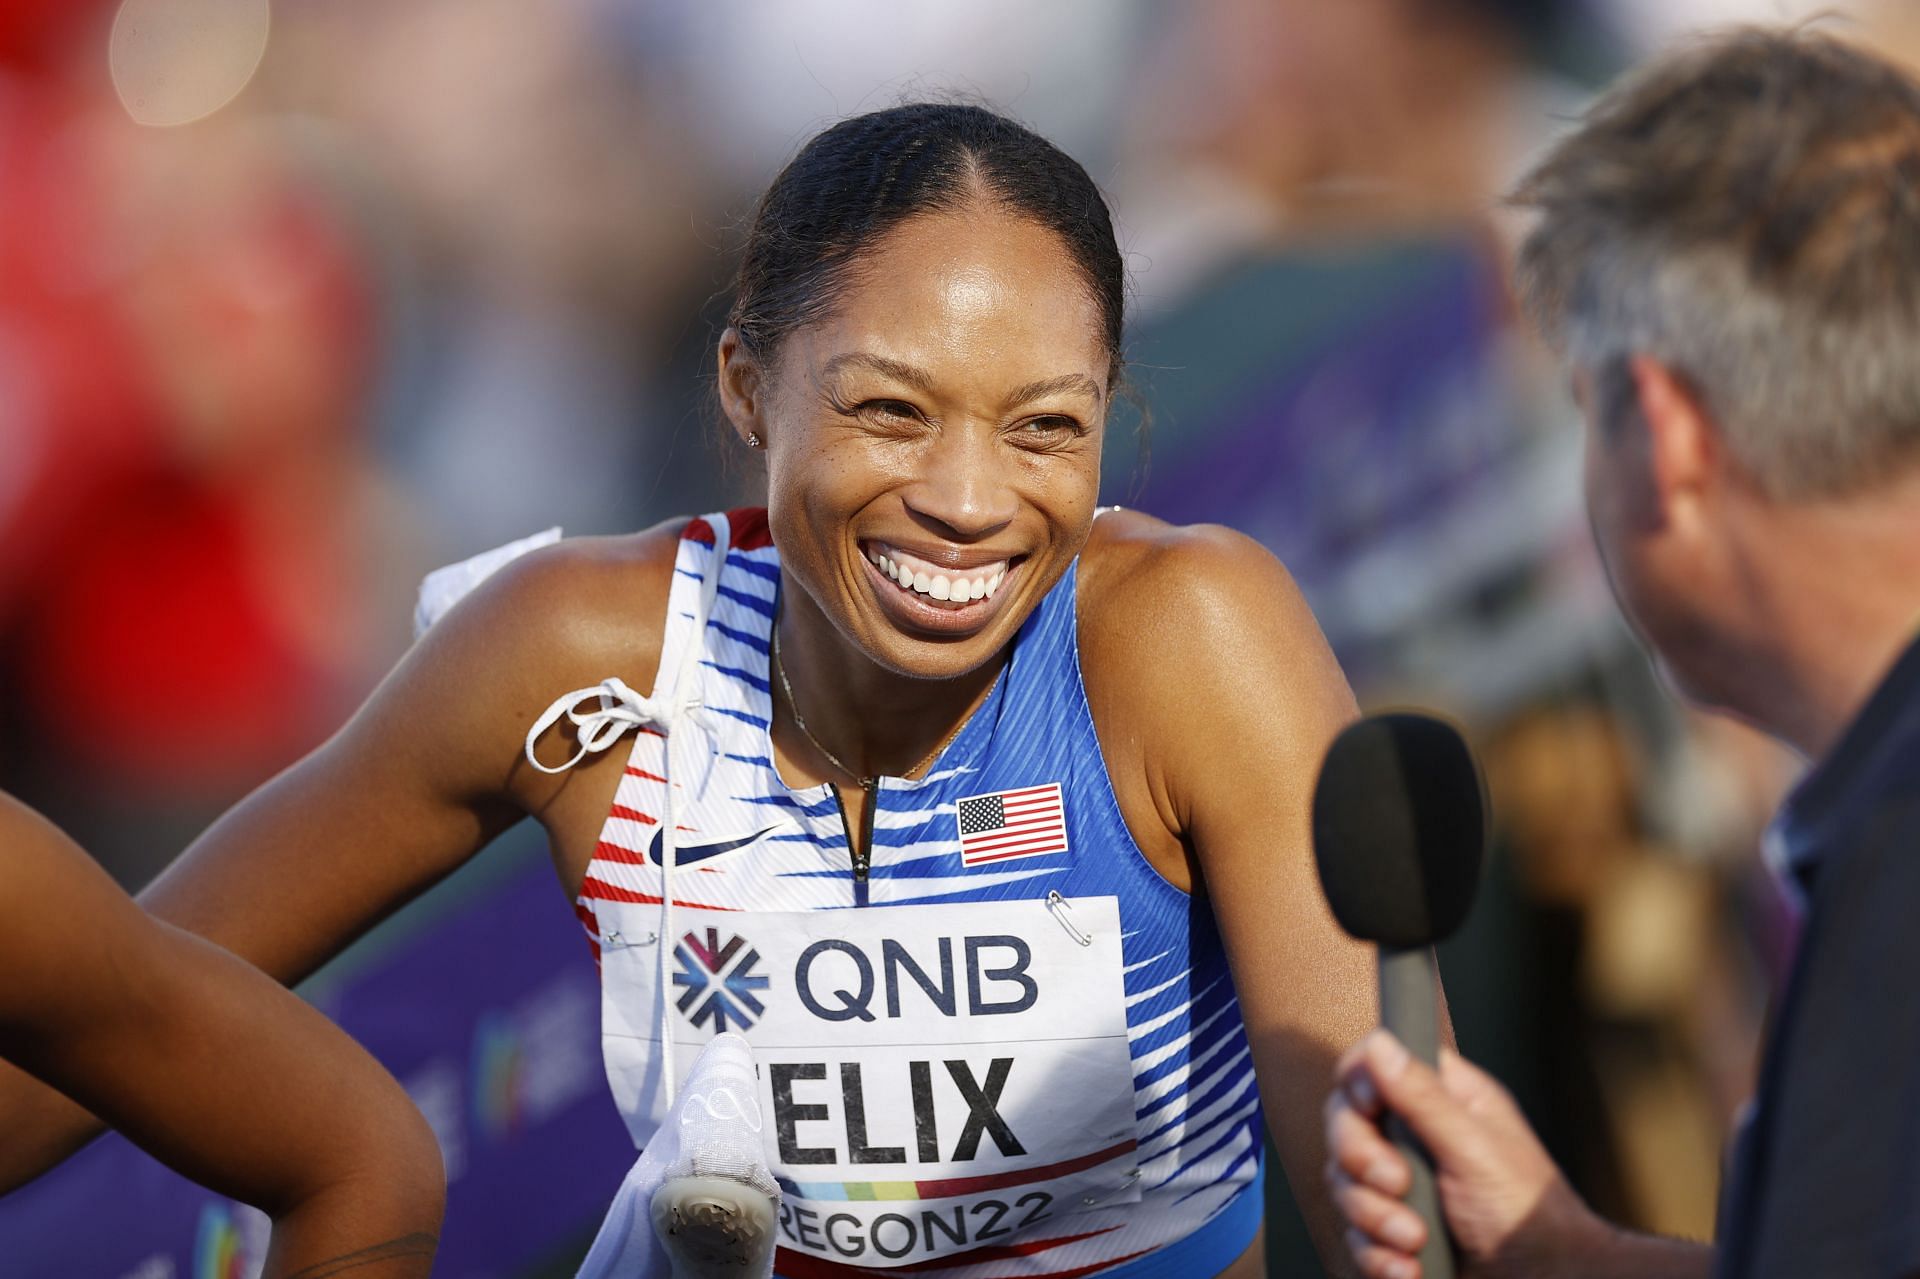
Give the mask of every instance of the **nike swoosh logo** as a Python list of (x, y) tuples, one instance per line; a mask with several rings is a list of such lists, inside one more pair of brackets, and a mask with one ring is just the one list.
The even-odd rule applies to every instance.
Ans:
[[(744, 837), (728, 841), (697, 845), (676, 843), (675, 867), (683, 867), (743, 848), (781, 829), (781, 825), (774, 825)], [(656, 830), (649, 848), (648, 857), (656, 865), (664, 866), (663, 828)]]

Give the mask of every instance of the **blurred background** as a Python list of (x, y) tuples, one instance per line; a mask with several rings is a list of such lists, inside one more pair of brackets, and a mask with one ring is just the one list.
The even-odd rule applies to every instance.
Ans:
[[(1761, 825), (1799, 766), (1747, 731), (1678, 708), (1614, 614), (1580, 510), (1578, 426), (1554, 362), (1519, 327), (1503, 273), (1517, 229), (1498, 196), (1612, 74), (1702, 25), (1804, 19), (1816, 6), (1773, 0), (733, 0), (0, 0), (0, 786), (46, 811), (135, 890), (222, 810), (334, 729), (408, 645), (414, 591), (424, 571), (551, 525), (597, 534), (754, 499), (752, 470), (725, 462), (712, 432), (711, 352), (743, 223), (759, 191), (806, 137), (840, 116), (923, 96), (976, 97), (1024, 119), (1084, 162), (1111, 196), (1136, 289), (1129, 354), (1139, 406), (1109, 436), (1106, 500), (1249, 531), (1297, 575), (1366, 705), (1436, 706), (1467, 725), (1487, 764), (1501, 828), (1487, 892), (1442, 962), (1461, 1046), (1506, 1079), (1576, 1183), (1603, 1213), (1650, 1230), (1709, 1235), (1722, 1141), (1750, 1083), (1759, 1026), (1794, 923), (1756, 852)], [(535, 836), (521, 828), (304, 988), (389, 1062), (440, 1132), (453, 1180), (441, 1274), (569, 1275), (632, 1154), (599, 1075), (595, 974)], [(0, 1253), (25, 1274), (242, 1277), (258, 1269), (264, 1222), (108, 1140), (0, 1206)], [(1920, 48), (1920, 3), (1860, 0), (1829, 21), (1899, 55)], [(1319, 1274), (1277, 1175), (1269, 1227), (1276, 1276)]]

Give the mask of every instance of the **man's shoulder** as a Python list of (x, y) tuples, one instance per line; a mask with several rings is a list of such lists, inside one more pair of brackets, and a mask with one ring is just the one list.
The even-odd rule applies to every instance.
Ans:
[(1751, 1275), (1903, 1275), (1920, 1271), (1920, 1024), (1920, 787), (1883, 785), (1860, 791), (1848, 819), (1831, 829), (1834, 842), (1819, 863), (1791, 979), (1766, 1045), (1756, 1130), (1743, 1145), (1756, 1185), (1744, 1198), (1743, 1219), (1724, 1222), (1730, 1237), (1753, 1233)]

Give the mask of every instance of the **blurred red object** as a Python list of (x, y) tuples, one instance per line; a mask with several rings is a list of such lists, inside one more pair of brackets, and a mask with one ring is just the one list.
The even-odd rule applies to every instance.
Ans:
[(365, 612), (357, 518), (364, 497), (363, 410), (371, 353), (369, 290), (357, 246), (325, 197), (289, 161), (284, 139), (252, 121), (160, 133), (132, 126), (107, 97), (73, 78), (0, 79), (0, 334), (0, 631), (13, 635), (8, 671), (25, 732), (49, 765), (105, 769), (122, 784), (215, 793), (250, 784), (310, 746), (332, 725), (362, 670)]
[(255, 774), (283, 763), (309, 743), (314, 727), (307, 711), (315, 687), (330, 684), (328, 666), (298, 641), (259, 578), (281, 566), (262, 554), (238, 504), (216, 500), (191, 483), (154, 477), (94, 513), (66, 546), (28, 625), (23, 655), (35, 716), (79, 764), (105, 766), (133, 783), (189, 784)]
[(159, 409), (139, 365), (134, 336), (102, 278), (107, 237), (100, 223), (105, 202), (78, 138), (80, 112), (71, 94), (54, 85), (0, 83), (6, 108), (0, 116), (0, 219), (0, 446), (0, 624), (4, 622), (30, 577), (70, 524), (132, 473), (148, 465), (160, 445)]
[(0, 0), (0, 68), (28, 71), (46, 71), (64, 66), (74, 46), (91, 31), (102, 27), (111, 6), (86, 0)]

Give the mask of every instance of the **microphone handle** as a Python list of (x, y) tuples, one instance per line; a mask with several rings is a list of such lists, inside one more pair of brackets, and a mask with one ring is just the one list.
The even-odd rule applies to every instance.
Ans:
[[(1431, 1067), (1437, 1067), (1439, 1036), (1437, 1001), (1438, 975), (1434, 954), (1430, 947), (1402, 948), (1379, 946), (1379, 968), (1382, 1023), (1414, 1056)], [(1430, 1155), (1398, 1116), (1388, 1112), (1384, 1129), (1408, 1161), (1414, 1175), (1406, 1202), (1420, 1214), (1427, 1225), (1427, 1240), (1419, 1255), (1422, 1279), (1454, 1279), (1455, 1269), (1453, 1250), (1439, 1203)]]

